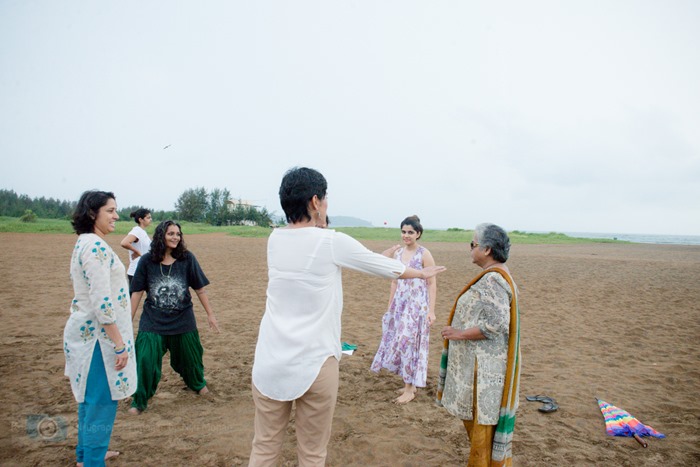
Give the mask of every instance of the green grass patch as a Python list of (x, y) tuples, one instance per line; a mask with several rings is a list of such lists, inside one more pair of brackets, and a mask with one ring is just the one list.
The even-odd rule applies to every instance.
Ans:
[[(40, 218), (31, 223), (23, 222), (18, 218), (0, 216), (0, 232), (37, 233), (55, 233), (74, 234), (72, 226), (69, 220), (65, 219), (46, 219)], [(268, 236), (272, 232), (270, 228), (259, 227), (255, 226), (225, 226), (219, 227), (201, 223), (185, 222), (179, 222), (185, 235), (193, 234), (226, 233), (234, 236), (263, 238)], [(126, 235), (136, 225), (132, 219), (117, 221), (113, 235)], [(152, 236), (156, 223), (147, 228), (148, 233)]]
[(48, 219), (38, 218), (33, 222), (23, 222), (18, 218), (4, 216), (0, 216), (0, 232), (36, 233), (73, 233), (72, 227), (70, 221), (62, 219)]
[[(508, 233), (513, 244), (574, 244), (597, 243), (630, 243), (609, 239), (594, 239), (570, 237), (562, 233), (551, 232), (546, 234), (538, 233), (529, 233), (516, 230)], [(341, 227), (336, 229), (349, 235), (359, 240), (383, 240), (396, 243), (400, 242), (400, 230), (393, 228), (365, 227)], [(442, 230), (424, 230), (421, 241), (430, 242), (468, 243), (472, 240), (473, 230), (455, 229)]]
[[(73, 230), (69, 220), (63, 219), (44, 219), (40, 218), (31, 223), (21, 222), (19, 218), (0, 216), (0, 232), (39, 233), (58, 233), (73, 234)], [(513, 244), (570, 244), (593, 243), (630, 243), (611, 239), (591, 239), (570, 237), (562, 233), (552, 232), (544, 234), (540, 233), (529, 233), (516, 230), (508, 233)], [(233, 236), (255, 238), (266, 238), (272, 232), (269, 228), (253, 226), (214, 226), (207, 224), (187, 222), (181, 222), (184, 235), (216, 233), (225, 233)], [(400, 230), (395, 228), (373, 227), (340, 227), (335, 230), (343, 232), (358, 240), (372, 240), (396, 243), (400, 242)], [(422, 237), (422, 241), (429, 242), (441, 242), (466, 243), (472, 240), (473, 231), (458, 229), (446, 230), (425, 230)], [(119, 235), (126, 235), (136, 223), (130, 220), (118, 220), (114, 234)], [(148, 233), (152, 236), (155, 225), (148, 227)]]

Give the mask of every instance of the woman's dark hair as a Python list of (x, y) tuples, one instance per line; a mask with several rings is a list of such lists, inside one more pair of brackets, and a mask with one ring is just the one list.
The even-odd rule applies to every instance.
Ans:
[(131, 212), (129, 216), (134, 219), (135, 223), (139, 224), (139, 221), (144, 218), (149, 214), (151, 213), (151, 211), (145, 208), (139, 208), (132, 212)]
[(90, 190), (84, 192), (81, 196), (74, 210), (71, 223), (76, 234), (93, 233), (96, 218), (100, 209), (107, 204), (110, 199), (116, 199), (113, 193), (109, 192), (94, 190)]
[(406, 225), (411, 226), (418, 234), (417, 240), (421, 238), (423, 232), (423, 228), (421, 224), (418, 216), (414, 215), (406, 218), (402, 221), (400, 227), (402, 228)]
[(491, 255), (494, 260), (504, 263), (509, 259), (510, 241), (506, 231), (502, 228), (494, 224), (484, 223), (476, 226), (475, 231), (479, 244), (479, 248), (483, 249), (487, 248), (491, 248)]
[(316, 170), (304, 167), (294, 167), (286, 172), (284, 176), (279, 190), (280, 202), (288, 223), (296, 223), (302, 221), (310, 221), (311, 217), (308, 211), (308, 203), (313, 199), (314, 195), (321, 199), (325, 198), (327, 193), (327, 184), (326, 180), (322, 174)]
[(180, 224), (172, 220), (167, 220), (162, 222), (156, 227), (150, 247), (151, 259), (154, 263), (160, 263), (164, 259), (167, 247), (165, 242), (166, 232), (170, 226), (175, 225), (180, 230), (181, 236), (179, 244), (170, 254), (176, 259), (184, 259), (188, 253), (185, 243)]

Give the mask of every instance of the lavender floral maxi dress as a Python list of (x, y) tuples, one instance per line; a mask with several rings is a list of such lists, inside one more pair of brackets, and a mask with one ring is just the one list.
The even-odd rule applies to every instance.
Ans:
[[(428, 353), (429, 347), (429, 325), (427, 316), (429, 312), (429, 297), (426, 279), (397, 279), (397, 286), (388, 311), (384, 314), (382, 322), (383, 336), (370, 370), (377, 373), (383, 368), (402, 377), (404, 383), (420, 387), (426, 387)], [(416, 269), (422, 269), (424, 247), (419, 246), (407, 266)], [(395, 254), (395, 259), (400, 259), (405, 248), (400, 248)]]

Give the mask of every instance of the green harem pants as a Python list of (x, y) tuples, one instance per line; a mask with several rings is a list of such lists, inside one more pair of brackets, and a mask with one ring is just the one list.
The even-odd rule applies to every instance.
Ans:
[(171, 367), (181, 376), (188, 387), (197, 392), (206, 386), (203, 363), (203, 348), (200, 341), (198, 331), (194, 330), (183, 334), (173, 335), (161, 335), (156, 333), (144, 331), (138, 332), (135, 344), (138, 380), (137, 389), (133, 397), (131, 406), (142, 411), (146, 409), (148, 401), (155, 393), (161, 377), (162, 359), (166, 352), (170, 351)]

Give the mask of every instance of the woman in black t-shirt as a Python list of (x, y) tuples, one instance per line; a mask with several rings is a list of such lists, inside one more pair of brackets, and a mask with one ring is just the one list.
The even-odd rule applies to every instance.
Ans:
[(170, 350), (171, 367), (180, 374), (188, 387), (202, 395), (208, 392), (204, 377), (203, 352), (195, 319), (190, 288), (194, 289), (206, 313), (209, 326), (214, 331), (219, 332), (218, 324), (204, 288), (209, 282), (194, 255), (186, 249), (179, 223), (170, 220), (160, 223), (156, 228), (150, 250), (140, 260), (131, 285), (132, 321), (145, 290), (147, 291), (135, 344), (138, 379), (138, 383), (129, 412), (137, 414), (146, 409), (148, 401), (155, 393), (161, 376), (162, 356)]

